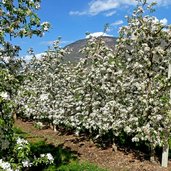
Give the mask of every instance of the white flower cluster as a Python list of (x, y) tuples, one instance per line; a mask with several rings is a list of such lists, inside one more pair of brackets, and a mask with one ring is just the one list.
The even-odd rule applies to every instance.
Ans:
[(1, 97), (6, 100), (9, 100), (10, 98), (8, 93), (6, 92), (2, 92), (0, 93), (0, 97)]
[(39, 2), (35, 2), (35, 7), (37, 10), (40, 9), (40, 3)]
[(118, 135), (123, 131), (132, 137), (132, 141), (147, 141), (155, 145), (161, 145), (170, 131), (170, 119), (167, 112), (170, 110), (169, 93), (169, 89), (171, 83), (167, 73), (168, 64), (170, 53), (171, 36), (165, 30), (165, 25), (154, 17), (144, 15), (144, 6), (138, 8), (131, 17), (128, 18), (128, 25), (121, 28), (119, 37), (115, 48), (115, 52), (111, 51), (100, 38), (92, 38), (93, 40), (88, 41), (87, 46), (82, 50), (86, 54), (86, 58), (81, 60), (77, 65), (72, 64), (68, 65), (61, 62), (61, 58), (65, 52), (56, 46), (48, 51), (45, 56), (38, 60), (34, 59), (29, 65), (27, 69), (27, 74), (33, 78), (25, 80), (25, 84), (18, 95), (18, 101), (25, 109), (25, 115), (41, 121), (46, 120), (55, 125), (62, 125), (73, 128), (78, 132), (82, 130), (87, 130), (91, 133), (96, 131), (96, 134), (101, 135), (112, 131), (114, 135)]
[(42, 129), (44, 125), (43, 124), (42, 122), (37, 122), (34, 124), (37, 129)]
[(1, 158), (0, 161), (0, 170), (3, 169), (3, 171), (20, 171), (17, 169), (15, 170), (11, 168), (11, 164), (2, 160)]
[(2, 3), (5, 4), (7, 0), (2, 0)]
[(19, 145), (23, 146), (28, 144), (28, 141), (24, 139), (19, 137), (19, 139), (18, 137), (16, 142), (18, 146)]
[(48, 158), (46, 159), (50, 162), (48, 163), (53, 163), (54, 161), (54, 160), (53, 156), (49, 153), (45, 154), (41, 154), (40, 157), (43, 158)]
[(24, 160), (23, 162), (22, 160), (22, 165), (24, 168), (29, 167), (33, 166), (32, 165), (32, 162), (31, 164), (29, 160)]
[(48, 31), (50, 26), (49, 22), (43, 22), (41, 25), (43, 29), (43, 31)]

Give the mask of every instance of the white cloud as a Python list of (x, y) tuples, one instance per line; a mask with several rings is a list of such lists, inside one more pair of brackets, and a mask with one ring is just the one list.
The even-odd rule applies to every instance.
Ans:
[(93, 37), (106, 36), (112, 37), (114, 36), (103, 32), (93, 32), (95, 33), (90, 33), (90, 34), (86, 36), (86, 38)]
[(162, 18), (164, 19), (160, 20), (161, 23), (165, 25), (169, 24), (168, 23), (168, 20), (166, 18)]
[(51, 46), (52, 45), (54, 41), (43, 41), (39, 43), (42, 45), (46, 45)]
[(27, 55), (22, 58), (27, 62), (29, 62), (31, 60), (32, 56), (31, 55)]
[(117, 9), (115, 8), (119, 7), (119, 3), (115, 0), (97, 0), (95, 1), (91, 1), (89, 4), (89, 13), (92, 15), (96, 15), (100, 13), (101, 12), (107, 11), (113, 9)]
[(81, 11), (71, 11), (70, 10), (69, 15), (79, 15), (77, 16), (85, 15), (88, 13), (85, 11), (79, 12)]
[(115, 15), (113, 14), (116, 14), (116, 11), (112, 11), (107, 13), (104, 15), (108, 17)]
[(117, 20), (119, 21), (115, 21), (115, 22), (110, 25), (112, 26), (116, 26), (120, 25), (124, 23), (123, 20)]
[[(27, 63), (28, 62), (31, 60), (33, 56), (31, 55), (26, 55), (25, 57), (24, 55), (24, 59)], [(46, 54), (44, 53), (38, 53), (40, 54), (35, 54), (35, 56), (38, 60), (39, 59), (44, 55)]]
[(38, 53), (40, 54), (35, 54), (36, 58), (39, 59), (44, 55), (46, 54), (44, 53)]
[[(100, 13), (105, 12), (109, 12), (109, 14), (105, 16), (108, 16), (113, 15), (109, 11), (111, 10), (115, 10), (119, 8), (124, 5), (135, 5), (137, 4), (136, 0), (93, 0), (89, 3), (88, 4), (88, 9), (84, 11), (70, 11), (69, 14), (72, 15), (96, 15)], [(164, 6), (171, 5), (171, 0), (157, 0), (156, 1), (159, 6)], [(147, 0), (147, 2), (151, 3), (152, 2), (156, 0), (153, 0)]]
[(109, 12), (105, 15), (107, 16), (111, 16), (115, 13), (117, 13), (113, 11), (111, 12), (108, 11), (113, 10), (118, 8), (123, 4), (131, 5), (135, 4), (135, 0), (93, 0), (89, 3), (88, 4), (88, 10), (82, 11), (70, 11), (69, 14), (72, 15), (96, 15), (103, 12)]

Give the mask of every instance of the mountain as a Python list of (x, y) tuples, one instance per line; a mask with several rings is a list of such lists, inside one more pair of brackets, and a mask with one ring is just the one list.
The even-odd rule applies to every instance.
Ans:
[[(84, 54), (83, 55), (80, 51), (79, 53), (80, 49), (81, 49), (86, 46), (87, 39), (82, 39), (65, 46), (65, 48), (67, 48), (70, 52), (71, 50), (70, 54), (65, 55), (64, 57), (64, 61), (68, 61), (75, 62), (79, 61), (80, 58), (84, 58), (85, 57)], [(105, 36), (100, 37), (105, 41), (106, 44), (109, 48), (114, 49), (114, 47), (116, 43), (117, 38)]]

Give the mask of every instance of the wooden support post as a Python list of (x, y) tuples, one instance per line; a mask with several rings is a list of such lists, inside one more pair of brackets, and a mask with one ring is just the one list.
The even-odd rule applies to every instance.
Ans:
[[(168, 162), (169, 150), (168, 137), (166, 137), (166, 141), (163, 147), (162, 156), (162, 161), (161, 166), (163, 167), (167, 167), (168, 166)], [(168, 78), (170, 78), (171, 76), (171, 63), (169, 60), (168, 74)], [(170, 91), (170, 100), (171, 98), (171, 89)]]
[(53, 131), (56, 132), (57, 132), (56, 125), (53, 125)]
[(169, 147), (168, 142), (165, 142), (167, 143), (163, 146), (162, 157), (162, 162), (161, 166), (163, 167), (167, 167), (168, 165), (168, 161)]

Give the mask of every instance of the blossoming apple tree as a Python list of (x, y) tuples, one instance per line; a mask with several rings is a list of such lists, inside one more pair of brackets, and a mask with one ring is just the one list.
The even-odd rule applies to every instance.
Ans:
[(128, 17), (128, 26), (122, 27), (120, 31), (120, 36), (118, 40), (118, 44), (116, 49), (117, 55), (121, 60), (124, 67), (123, 78), (123, 84), (122, 88), (125, 93), (125, 97), (123, 98), (123, 102), (127, 111), (127, 120), (126, 125), (124, 129), (128, 134), (134, 135), (132, 141), (146, 141), (150, 142), (153, 147), (152, 148), (156, 147), (156, 145), (161, 145), (166, 143), (170, 134), (170, 118), (169, 114), (170, 106), (170, 93), (169, 93), (171, 82), (170, 78), (168, 78), (168, 67), (170, 60), (171, 33), (170, 26), (165, 25), (162, 21), (153, 16), (145, 15), (144, 7), (146, 7), (149, 11), (153, 11), (153, 6), (155, 3), (148, 5), (145, 0), (143, 6), (138, 6), (131, 17)]
[[(16, 94), (20, 84), (23, 79), (21, 71), (22, 64), (22, 60), (17, 58), (20, 47), (15, 45), (11, 44), (12, 39), (16, 37), (23, 37), (35, 35), (42, 36), (43, 32), (48, 30), (49, 26), (50, 26), (48, 22), (41, 23), (39, 18), (35, 12), (40, 6), (40, 0), (20, 0), (16, 1), (12, 0), (2, 0), (0, 3), (0, 159), (0, 169), (7, 170), (21, 170), (22, 168), (29, 167), (33, 165), (37, 165), (44, 161), (48, 164), (50, 160), (49, 160), (47, 156), (44, 156), (33, 161), (29, 160), (30, 155), (29, 146), (28, 142), (19, 138), (14, 135), (13, 128), (13, 114), (16, 108), (16, 104), (14, 101), (14, 97)], [(26, 166), (25, 163), (29, 164)]]

